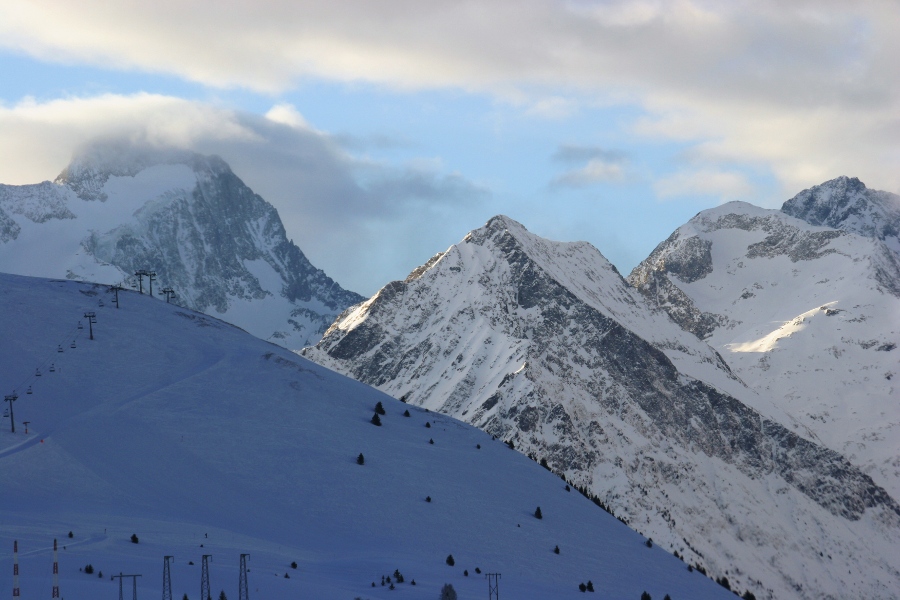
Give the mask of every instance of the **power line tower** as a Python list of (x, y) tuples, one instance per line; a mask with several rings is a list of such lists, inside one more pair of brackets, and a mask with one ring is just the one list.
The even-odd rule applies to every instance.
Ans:
[(139, 284), (139, 293), (142, 294), (142, 285), (143, 277), (148, 275), (148, 271), (142, 269), (135, 272), (135, 276), (138, 278)]
[(18, 396), (16, 395), (15, 391), (10, 395), (4, 396), (4, 401), (9, 402), (9, 412), (11, 423), (11, 432), (15, 433), (14, 417), (13, 410), (13, 402), (17, 400)]
[(88, 319), (89, 327), (89, 333), (90, 331), (89, 339), (93, 341), (92, 325), (96, 323), (96, 313), (92, 311), (84, 313), (84, 318)]
[(143, 576), (139, 574), (125, 575), (121, 573), (117, 576), (112, 576), (111, 579), (119, 579), (119, 600), (124, 600), (123, 587), (123, 578), (132, 578), (133, 584), (133, 600), (137, 600), (136, 581), (138, 577)]
[(58, 540), (54, 539), (53, 554), (53, 577), (52, 598), (59, 598), (59, 580), (58, 573), (59, 575), (58, 562), (58, 554), (57, 541)]
[(240, 557), (239, 591), (239, 600), (249, 600), (248, 585), (246, 561), (250, 554), (241, 554)]
[(18, 552), (17, 540), (14, 540), (14, 553), (13, 576), (13, 588), (12, 595), (13, 599), (20, 598), (19, 577)]
[(171, 580), (170, 571), (170, 561), (175, 557), (171, 556), (164, 556), (163, 586), (162, 600), (172, 600)]
[(166, 287), (162, 289), (162, 293), (164, 294), (166, 298), (166, 302), (169, 303), (171, 298), (173, 298), (177, 295), (171, 287)]
[(201, 585), (201, 600), (211, 600), (211, 596), (209, 578), (208, 560), (213, 555), (202, 555)]
[(489, 584), (489, 600), (499, 600), (499, 580), (501, 577), (501, 573), (489, 573), (485, 575)]

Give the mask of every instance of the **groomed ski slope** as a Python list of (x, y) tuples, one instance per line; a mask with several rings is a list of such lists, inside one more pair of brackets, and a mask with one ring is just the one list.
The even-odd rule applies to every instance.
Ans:
[[(132, 292), (120, 292), (121, 308), (115, 309), (106, 286), (0, 275), (0, 308), (4, 317), (0, 350), (0, 388), (5, 396), (16, 390), (14, 435), (8, 418), (0, 420), (0, 590), (12, 590), (12, 540), (18, 540), (22, 598), (51, 597), (52, 538), (60, 539), (60, 595), (68, 600), (117, 598), (119, 584), (108, 579), (113, 573), (138, 574), (138, 597), (161, 595), (163, 555), (173, 555), (173, 598), (199, 598), (201, 554), (210, 554), (211, 592), (237, 599), (239, 553), (250, 553), (250, 598), (437, 598), (442, 584), (452, 582), (461, 599), (485, 597), (485, 572), (500, 572), (502, 597), (519, 599), (584, 598), (577, 585), (592, 580), (596, 599), (638, 599), (645, 589), (656, 599), (733, 598), (732, 594), (642, 538), (535, 463), (469, 425), (400, 402), (215, 319)], [(397, 568), (406, 580), (393, 591), (379, 582)], [(382, 428), (369, 423), (378, 400), (386, 407)], [(90, 310), (98, 316), (91, 342), (83, 313)], [(78, 571), (89, 563), (96, 569), (92, 576)], [(539, 505), (544, 519), (532, 516)]]

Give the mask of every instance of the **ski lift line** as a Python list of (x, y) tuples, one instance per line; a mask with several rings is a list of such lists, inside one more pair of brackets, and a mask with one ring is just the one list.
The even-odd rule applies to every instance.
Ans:
[[(53, 356), (59, 354), (59, 349), (65, 346), (72, 348), (77, 348), (76, 342), (82, 336), (77, 325), (68, 330), (61, 343), (57, 344), (57, 349), (49, 354), (47, 358), (42, 361), (37, 365), (36, 370), (21, 381), (12, 389), (27, 389), (29, 394), (33, 394), (33, 387), (39, 377), (50, 371), (49, 366), (60, 358)], [(56, 368), (51, 372), (58, 372), (60, 368)], [(36, 374), (41, 371), (41, 375)]]

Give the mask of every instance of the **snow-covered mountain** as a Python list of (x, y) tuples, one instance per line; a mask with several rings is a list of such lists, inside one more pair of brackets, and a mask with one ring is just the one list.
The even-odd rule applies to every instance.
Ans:
[(590, 244), (554, 242), (535, 236), (511, 219), (498, 216), (413, 272), (406, 280), (390, 283), (367, 301), (347, 310), (305, 356), (404, 400), (472, 423), (588, 487), (615, 513), (655, 541), (762, 598), (889, 598), (900, 594), (900, 559), (894, 551), (900, 541), (900, 507), (887, 493), (837, 453), (812, 442), (781, 425), (790, 419), (771, 404), (763, 415), (745, 402), (767, 403), (735, 377), (717, 353), (648, 304)]
[(106, 141), (86, 148), (53, 182), (19, 186), (0, 185), (0, 270), (13, 273), (136, 285), (135, 271), (150, 270), (157, 274), (155, 295), (165, 286), (175, 289), (177, 303), (230, 321), (261, 337), (296, 350), (317, 340), (337, 314), (363, 297), (343, 289), (313, 265), (287, 236), (276, 209), (247, 187), (220, 157)]
[[(900, 378), (900, 256), (887, 245), (896, 242), (900, 196), (867, 190), (857, 179), (840, 178), (805, 191), (784, 204), (783, 211), (762, 209), (737, 201), (700, 213), (661, 244), (628, 278), (647, 299), (716, 348), (735, 372), (764, 398), (769, 398), (794, 417), (819, 442), (839, 452), (858, 465), (895, 498), (900, 497)], [(769, 407), (757, 403), (755, 407), (765, 414)]]
[[(209, 554), (212, 596), (237, 597), (239, 554), (249, 553), (249, 597), (270, 599), (437, 598), (444, 583), (452, 583), (461, 598), (483, 597), (486, 573), (500, 573), (503, 596), (530, 600), (584, 598), (578, 586), (591, 580), (598, 598), (639, 598), (644, 589), (655, 598), (726, 599), (732, 594), (623, 525), (549, 472), (470, 425), (400, 402), (211, 317), (131, 292), (121, 294), (120, 309), (114, 308), (107, 286), (0, 275), (0, 309), (7, 317), (0, 353), (0, 379), (6, 396), (18, 391), (13, 407), (14, 433), (9, 418), (0, 419), (0, 585), (11, 590), (13, 540), (18, 540), (21, 598), (51, 597), (52, 539), (59, 538), (60, 596), (69, 600), (114, 598), (119, 584), (110, 574), (138, 574), (139, 597), (159, 597), (164, 556), (172, 556), (172, 598), (198, 597), (202, 555)], [(83, 315), (87, 309), (96, 313), (92, 341)], [(379, 401), (384, 407), (380, 428), (369, 422)], [(80, 571), (90, 563), (93, 575)]]

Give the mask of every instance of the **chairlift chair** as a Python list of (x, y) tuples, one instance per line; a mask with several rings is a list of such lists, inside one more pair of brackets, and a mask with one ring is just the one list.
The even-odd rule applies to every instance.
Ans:
[(63, 351), (63, 349), (61, 345), (58, 345), (58, 353), (62, 353)]
[(28, 386), (26, 393), (26, 394), (30, 395), (33, 394), (32, 387), (33, 386)]
[(83, 329), (83, 325), (81, 321), (79, 321), (77, 327), (77, 329), (81, 330)]
[(55, 366), (52, 362), (49, 368), (49, 372), (55, 372)]
[(36, 368), (35, 376), (38, 377), (42, 376), (41, 375), (41, 373), (39, 369), (40, 368)]
[(101, 300), (99, 300), (99, 307), (103, 307), (105, 306), (103, 301)]
[(76, 347), (76, 342), (73, 340), (70, 346), (70, 348), (75, 349)]
[(9, 417), (9, 413), (8, 409), (4, 409), (3, 418), (7, 418)]

